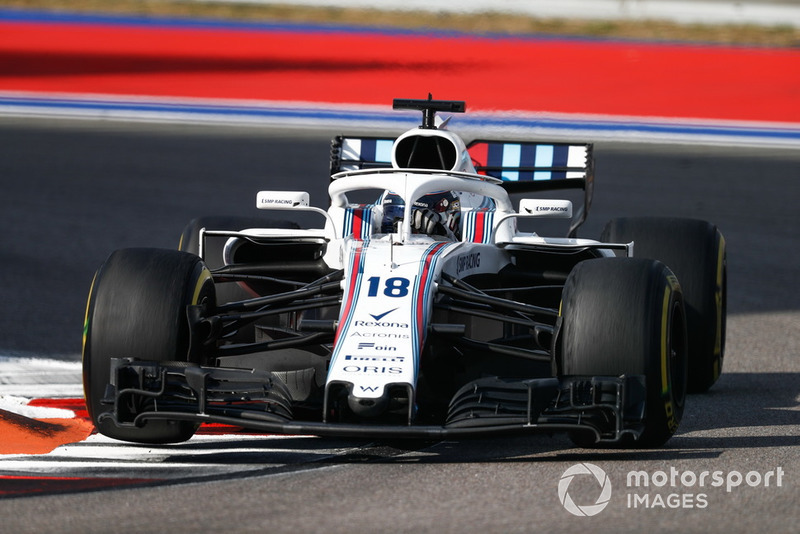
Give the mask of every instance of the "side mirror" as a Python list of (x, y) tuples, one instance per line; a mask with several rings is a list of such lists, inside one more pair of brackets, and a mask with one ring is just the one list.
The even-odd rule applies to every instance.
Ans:
[(307, 192), (299, 191), (261, 191), (257, 193), (256, 208), (267, 210), (273, 209), (278, 210), (284, 210), (298, 208), (307, 208), (310, 204), (310, 197)]
[(519, 206), (519, 214), (524, 217), (559, 218), (571, 219), (573, 215), (572, 202), (568, 200), (536, 199), (521, 199)]

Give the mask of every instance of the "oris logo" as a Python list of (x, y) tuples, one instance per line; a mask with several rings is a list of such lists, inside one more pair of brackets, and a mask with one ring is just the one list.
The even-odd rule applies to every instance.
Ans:
[(403, 371), (402, 367), (367, 365), (362, 366), (360, 365), (347, 365), (342, 368), (343, 371), (349, 373), (383, 374), (401, 374)]

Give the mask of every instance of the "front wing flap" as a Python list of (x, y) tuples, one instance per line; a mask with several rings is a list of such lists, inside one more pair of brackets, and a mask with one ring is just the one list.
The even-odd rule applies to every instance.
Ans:
[(200, 366), (178, 362), (149, 362), (115, 358), (112, 365), (112, 376), (103, 403), (115, 406), (113, 410), (99, 416), (121, 427), (140, 427), (150, 420), (176, 420), (227, 424), (269, 433), (372, 438), (452, 439), (502, 433), (524, 433), (565, 431), (585, 434), (597, 442), (616, 442), (627, 436), (638, 438), (643, 429), (645, 406), (645, 378), (639, 375), (615, 377), (579, 376), (517, 380), (486, 378), (473, 381), (461, 388), (451, 399), (446, 420), (440, 425), (320, 422), (316, 420), (300, 420), (293, 417), (291, 395), (280, 379), (270, 372)]

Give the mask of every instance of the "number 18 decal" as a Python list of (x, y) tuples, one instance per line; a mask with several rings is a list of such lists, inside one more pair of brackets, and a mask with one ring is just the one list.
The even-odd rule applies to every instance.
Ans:
[[(403, 297), (407, 296), (410, 282), (407, 278), (399, 277), (391, 277), (386, 279), (383, 285), (383, 295), (389, 297)], [(378, 295), (378, 292), (381, 286), (381, 277), (377, 276), (373, 276), (367, 280), (369, 285), (367, 297), (374, 297)]]

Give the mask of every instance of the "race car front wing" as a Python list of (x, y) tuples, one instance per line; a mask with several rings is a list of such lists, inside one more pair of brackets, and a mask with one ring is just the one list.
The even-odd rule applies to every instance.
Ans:
[(369, 422), (330, 422), (294, 419), (291, 394), (281, 380), (271, 372), (242, 369), (207, 367), (179, 362), (151, 362), (128, 359), (112, 359), (111, 382), (107, 388), (103, 402), (114, 409), (99, 416), (101, 420), (110, 419), (117, 427), (140, 427), (150, 420), (164, 420), (227, 424), (267, 433), (340, 437), (436, 439), (451, 439), (485, 436), (490, 434), (563, 431), (585, 434), (590, 442), (617, 442), (626, 437), (637, 439), (642, 432), (645, 412), (645, 377), (641, 375), (623, 376), (571, 376), (556, 378), (513, 379), (485, 378), (466, 383), (452, 398), (444, 425), (418, 425), (409, 417), (407, 424), (385, 424)]

